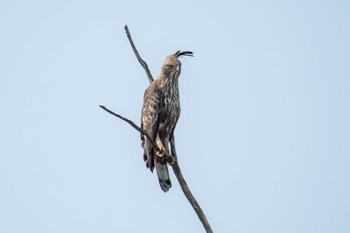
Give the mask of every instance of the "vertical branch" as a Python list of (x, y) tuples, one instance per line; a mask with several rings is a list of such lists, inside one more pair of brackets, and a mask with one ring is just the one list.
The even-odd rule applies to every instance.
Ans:
[(139, 62), (144, 69), (147, 75), (149, 81), (151, 84), (154, 80), (146, 62), (142, 59), (137, 50), (134, 44), (130, 33), (127, 25), (126, 24), (124, 28), (128, 38), (131, 46)]
[(178, 161), (175, 145), (175, 141), (174, 132), (173, 132), (170, 137), (170, 142), (171, 146), (170, 150), (171, 148), (171, 155), (174, 157), (176, 161)]

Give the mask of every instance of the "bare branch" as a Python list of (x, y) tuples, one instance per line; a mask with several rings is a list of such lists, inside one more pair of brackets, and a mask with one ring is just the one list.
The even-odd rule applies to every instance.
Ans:
[(114, 112), (103, 105), (99, 105), (99, 107), (103, 109), (113, 115), (125, 121), (131, 125), (131, 126), (142, 134), (146, 136), (149, 141), (151, 142), (152, 146), (158, 150), (159, 148), (155, 142), (154, 142), (153, 138), (149, 136), (149, 134), (138, 126), (132, 121), (122, 116), (121, 115)]
[(213, 232), (209, 223), (205, 215), (200, 206), (193, 195), (192, 194), (185, 180), (182, 175), (182, 173), (180, 167), (178, 163), (175, 145), (175, 139), (173, 134), (170, 140), (171, 148), (171, 153), (173, 157), (174, 157), (176, 162), (172, 165), (173, 170), (179, 183), (184, 194), (192, 206), (207, 232), (207, 233), (211, 233)]
[(178, 160), (175, 146), (175, 140), (174, 133), (172, 133), (169, 140), (171, 145), (171, 154), (175, 159), (177, 162)]
[[(114, 112), (103, 105), (99, 105), (99, 107), (100, 107), (109, 113), (125, 121), (129, 124), (135, 129), (143, 135), (147, 137), (147, 138), (155, 149), (156, 149), (159, 154), (165, 156), (165, 157), (168, 163), (172, 165), (173, 164), (175, 160), (174, 159), (171, 155), (169, 155), (167, 151), (160, 148), (158, 146), (153, 139), (146, 131), (142, 129), (129, 119), (121, 115)], [(159, 157), (163, 157), (157, 154), (155, 154)]]
[[(157, 156), (159, 156), (158, 154), (164, 155), (167, 161), (172, 167), (176, 177), (184, 194), (192, 206), (203, 225), (207, 233), (211, 233), (213, 232), (208, 221), (207, 220), (204, 213), (195, 198), (192, 194), (183, 176), (182, 175), (180, 167), (178, 163), (175, 145), (175, 139), (173, 133), (170, 138), (171, 150), (171, 156), (166, 150), (162, 151), (161, 150), (150, 135), (145, 131), (138, 126), (132, 121), (110, 110), (101, 104), (100, 107), (109, 113), (125, 121), (131, 125), (135, 129), (147, 138), (155, 149), (157, 150)], [(129, 31), (127, 24), (124, 28), (125, 30), (131, 46), (139, 62), (146, 72), (149, 81), (151, 84), (154, 80), (149, 69), (147, 64), (140, 56), (134, 44)]]
[(146, 62), (142, 59), (137, 50), (134, 44), (130, 33), (127, 25), (126, 24), (124, 28), (128, 38), (131, 46), (139, 62), (144, 69), (147, 75), (149, 81), (151, 84), (154, 80)]
[(171, 147), (171, 151), (172, 155), (169, 155), (166, 150), (162, 151), (158, 146), (150, 135), (146, 131), (142, 129), (129, 119), (118, 114), (109, 109), (102, 105), (98, 105), (103, 109), (109, 113), (125, 121), (129, 124), (140, 133), (147, 137), (147, 138), (151, 143), (154, 148), (161, 154), (165, 153), (166, 159), (172, 167), (178, 181), (183, 192), (190, 203), (194, 209), (196, 213), (203, 225), (206, 230), (206, 232), (211, 233), (213, 232), (208, 221), (207, 220), (204, 213), (195, 198), (192, 194), (183, 176), (179, 165), (177, 159), (175, 144), (175, 139), (173, 134), (170, 140)]

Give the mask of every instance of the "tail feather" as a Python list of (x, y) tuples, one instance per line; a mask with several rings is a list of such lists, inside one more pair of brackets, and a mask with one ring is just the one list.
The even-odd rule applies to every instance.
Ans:
[(159, 181), (161, 188), (164, 192), (166, 192), (172, 187), (169, 174), (168, 168), (167, 164), (162, 164), (156, 161), (155, 162), (156, 168)]

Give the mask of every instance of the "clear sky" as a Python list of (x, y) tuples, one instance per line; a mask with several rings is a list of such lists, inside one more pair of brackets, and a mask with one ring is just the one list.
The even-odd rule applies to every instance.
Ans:
[(146, 170), (143, 160), (139, 134), (125, 123), (101, 110), (97, 105), (102, 104), (139, 123), (143, 94), (149, 82), (133, 54), (123, 28), (127, 23), (142, 57), (147, 61), (154, 76), (158, 75), (164, 58), (177, 50), (194, 50), (195, 58), (183, 57), (180, 81), (182, 112), (175, 134), (180, 165), (188, 184), (205, 212), (214, 232), (267, 233), (343, 233), (350, 232), (350, 44), (350, 1), (344, 1), (127, 1), (65, 1), (13, 0), (0, 3), (0, 233), (37, 233), (204, 232), (201, 224), (185, 197), (172, 173), (173, 187), (166, 195), (161, 191), (155, 175)]

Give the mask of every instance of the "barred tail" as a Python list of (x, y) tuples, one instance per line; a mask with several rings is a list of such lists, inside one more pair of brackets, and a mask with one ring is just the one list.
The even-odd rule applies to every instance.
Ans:
[(157, 161), (155, 161), (156, 168), (159, 181), (161, 188), (164, 192), (166, 192), (172, 187), (169, 174), (168, 168), (167, 164), (162, 164)]

